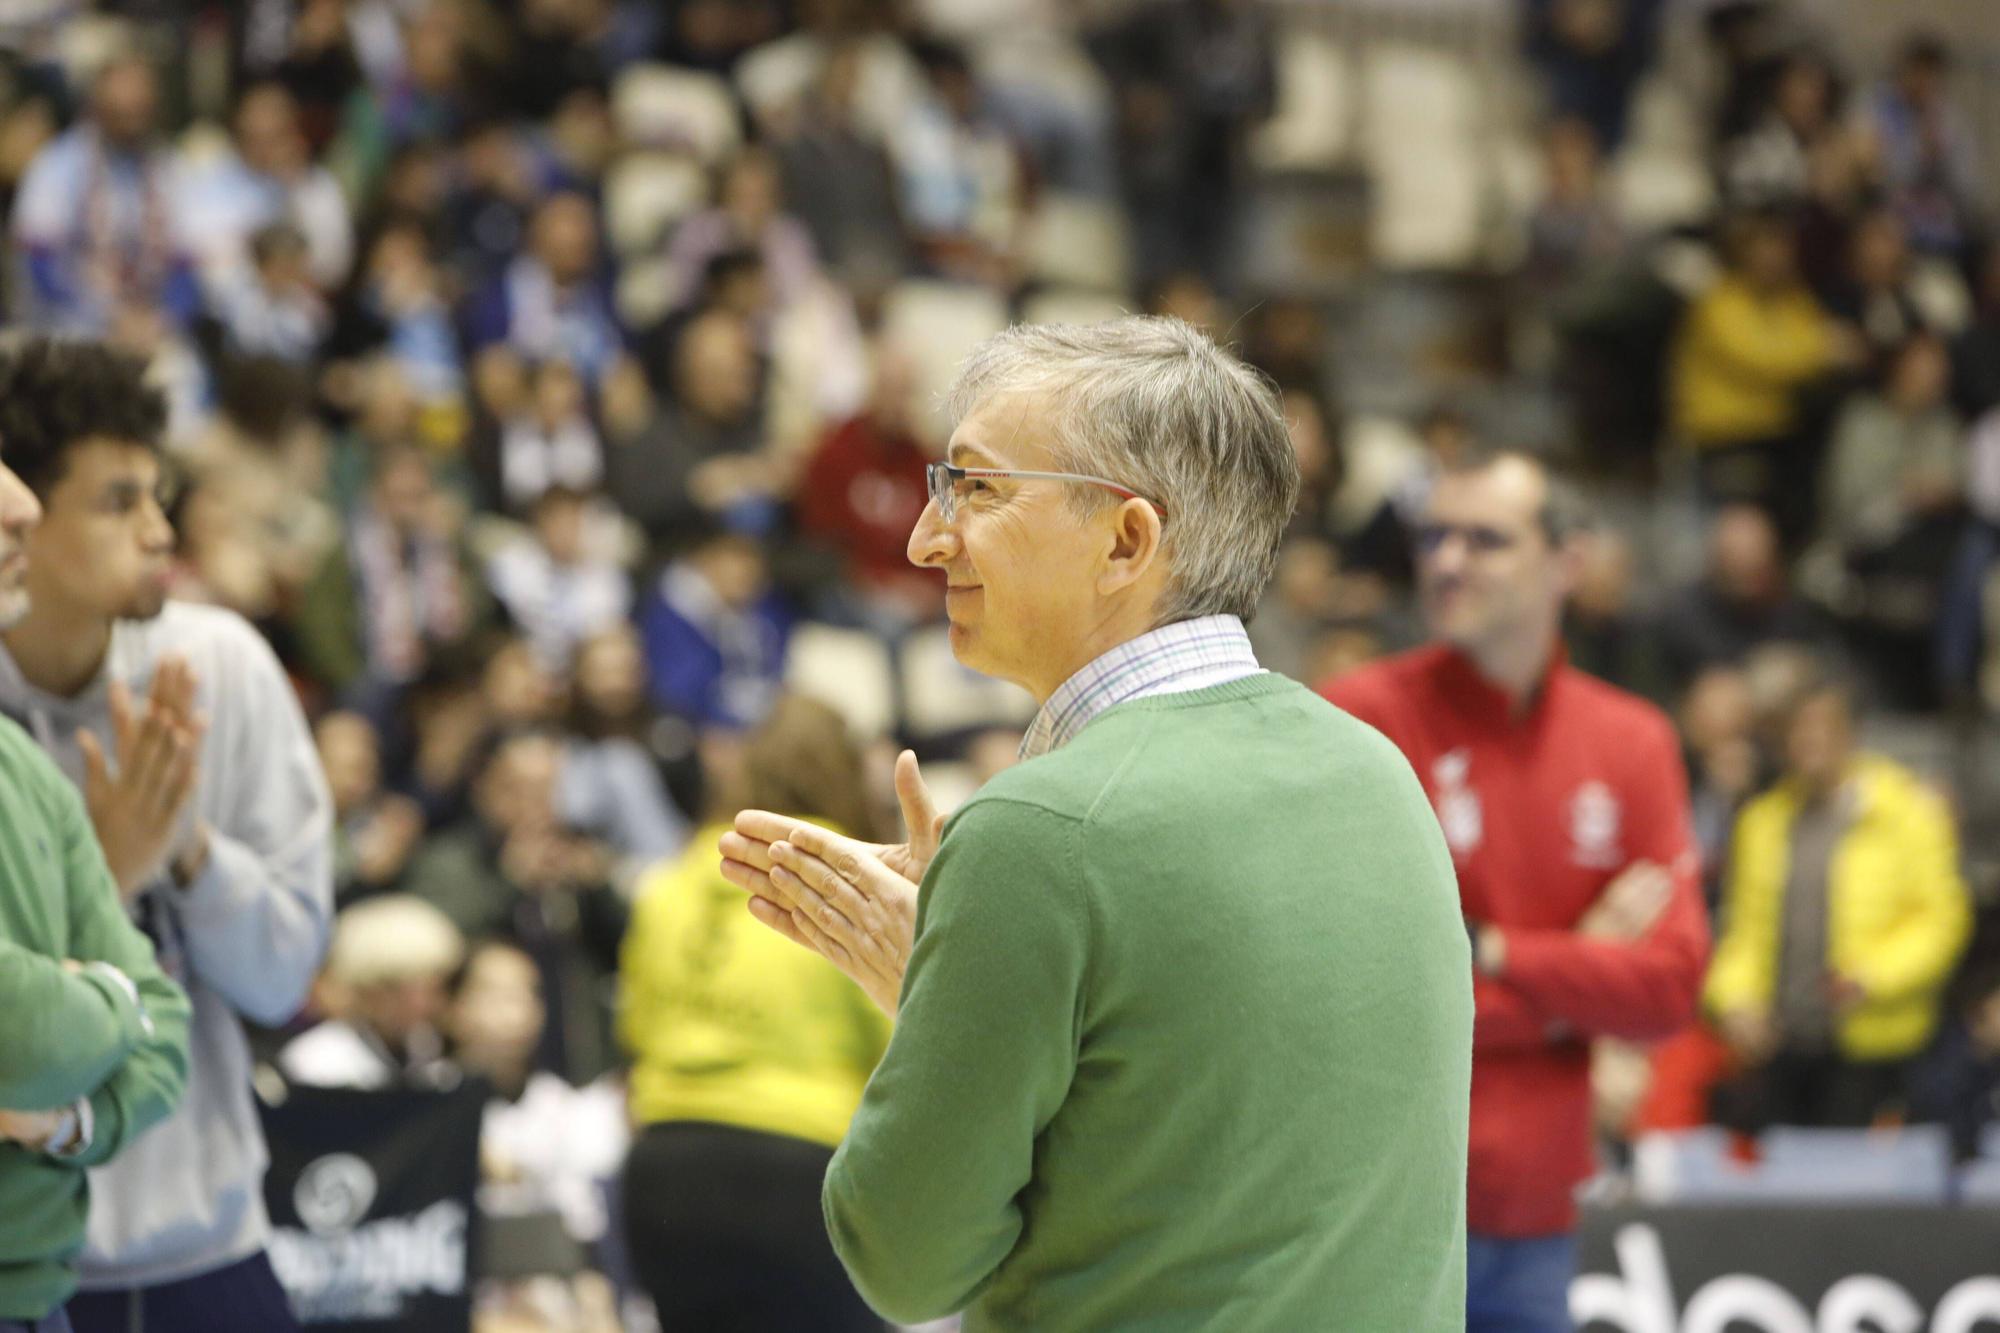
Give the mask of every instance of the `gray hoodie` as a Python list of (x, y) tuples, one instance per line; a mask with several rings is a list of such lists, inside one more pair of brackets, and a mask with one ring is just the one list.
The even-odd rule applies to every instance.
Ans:
[(184, 889), (164, 876), (139, 896), (134, 915), (156, 940), (162, 967), (186, 988), (193, 1006), (186, 1095), (173, 1115), (90, 1175), (91, 1205), (81, 1278), (85, 1290), (152, 1286), (206, 1273), (259, 1252), (269, 1235), (261, 1188), (267, 1156), (252, 1092), (250, 1052), (238, 1015), (269, 1026), (284, 1022), (302, 1005), (326, 949), (331, 913), (331, 803), (312, 738), (287, 678), (267, 644), (241, 616), (218, 608), (171, 601), (155, 620), (119, 622), (100, 676), (73, 699), (51, 696), (29, 685), (4, 647), (0, 647), (0, 709), (20, 722), (80, 787), (83, 767), (75, 732), (88, 727), (113, 754), (107, 685), (117, 678), (142, 700), (158, 659), (172, 652), (187, 658), (197, 678), (196, 706), (208, 719), (198, 787), (182, 836), (203, 820), (211, 829), (211, 853), (203, 872)]

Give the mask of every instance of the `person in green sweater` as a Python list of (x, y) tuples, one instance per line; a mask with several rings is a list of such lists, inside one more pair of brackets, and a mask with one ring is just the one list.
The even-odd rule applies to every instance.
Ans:
[[(188, 999), (158, 968), (150, 943), (129, 921), (79, 793), (17, 723), (0, 718), (0, 1333), (67, 1333), (63, 1306), (75, 1288), (88, 1208), (86, 1170), (107, 1160), (173, 1109), (187, 1073)], [(40, 519), (40, 505), (19, 478), (0, 461), (0, 629), (26, 614), (24, 538)], [(135, 749), (120, 752), (149, 773), (168, 774), (193, 743), (164, 710), (148, 706), (134, 724)]]
[(1112, 1329), (1436, 1333), (1464, 1328), (1466, 1150), (1473, 1008), (1469, 949), (1446, 845), (1415, 774), (1385, 737), (1256, 663), (1243, 628), (1269, 577), (1298, 492), (1298, 471), (1272, 386), (1179, 320), (1131, 317), (1091, 327), (1016, 327), (975, 351), (954, 387), (949, 462), (931, 467), (931, 499), (908, 544), (913, 563), (944, 572), (951, 642), (961, 663), (1023, 685), (1042, 703), (1022, 755), (946, 821), (936, 817), (910, 754), (896, 775), (912, 840), (895, 848), (862, 844), (769, 812), (745, 811), (721, 841), (726, 871), (759, 919), (846, 970), (898, 1023), (823, 1185), (823, 1211), (835, 1247), (862, 1294), (885, 1316), (910, 1323), (963, 1310), (968, 1333)]

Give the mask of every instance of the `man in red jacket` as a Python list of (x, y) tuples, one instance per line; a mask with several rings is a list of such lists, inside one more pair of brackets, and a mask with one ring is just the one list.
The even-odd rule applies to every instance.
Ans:
[(1589, 1071), (1591, 1038), (1658, 1039), (1679, 1031), (1694, 1015), (1708, 947), (1683, 765), (1672, 725), (1656, 707), (1570, 667), (1558, 637), (1564, 602), (1578, 574), (1580, 513), (1537, 460), (1504, 452), (1472, 460), (1437, 479), (1417, 535), (1419, 597), (1438, 643), (1361, 668), (1321, 687), (1327, 699), (1380, 729), (1404, 752), (1429, 793), (1454, 858), (1475, 958), (1475, 1037), (1469, 1149), (1468, 1333), (1540, 1333), (1571, 1329), (1566, 1291), (1574, 1269), (1575, 1187), (1593, 1172)]

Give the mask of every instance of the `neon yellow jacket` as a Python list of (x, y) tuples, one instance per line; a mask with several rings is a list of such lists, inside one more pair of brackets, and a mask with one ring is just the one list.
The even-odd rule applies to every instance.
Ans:
[(725, 827), (716, 824), (696, 832), (680, 860), (659, 865), (644, 878), (620, 959), (619, 1035), (635, 1059), (630, 1079), (631, 1110), (637, 1124), (696, 1120), (786, 1136), (837, 1147), (890, 1034), (891, 1021), (833, 965), (770, 930), (749, 915), (745, 893), (721, 877), (716, 843)]
[[(1954, 826), (1945, 804), (1904, 768), (1878, 756), (1856, 758), (1849, 777), (1858, 801), (1854, 818), (1835, 849), (1830, 868), (1829, 968), (1859, 983), (1867, 997), (1839, 1021), (1836, 1031), (1840, 1051), (1851, 1059), (1882, 1060), (1912, 1056), (1928, 1041), (1938, 1018), (1940, 992), (1969, 933), (1971, 916), (1967, 889), (1960, 875)], [(1792, 830), (1802, 799), (1795, 785), (1782, 784), (1746, 805), (1735, 827), (1724, 909), (1724, 928), (1707, 979), (1704, 998), (1711, 1011), (1767, 1011), (1774, 1002)]]

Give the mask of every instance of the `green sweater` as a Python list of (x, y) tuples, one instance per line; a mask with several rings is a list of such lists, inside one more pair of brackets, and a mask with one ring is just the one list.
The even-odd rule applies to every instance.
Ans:
[(965, 1308), (967, 1333), (1109, 1329), (1433, 1333), (1464, 1328), (1465, 1175), (1472, 1030), (1471, 964), (1451, 864), (1429, 803), (1403, 757), (1385, 738), (1291, 682), (1267, 675), (1112, 707), (1063, 748), (1000, 774), (952, 818), (925, 880), (896, 1031), (826, 1179), (823, 1204), (835, 1246), (863, 1294), (885, 1315), (910, 1323)]
[[(77, 791), (18, 726), (0, 718), (0, 1107), (26, 1111), (56, 1109), (89, 1096), (95, 1123), (91, 1144), (75, 1158), (57, 1161), (36, 1150), (0, 1140), (0, 1319), (38, 1320), (66, 1301), (76, 1285), (74, 1258), (84, 1243), (88, 1196), (84, 1168), (102, 1163), (169, 1112), (180, 1096), (187, 1072), (188, 1000), (156, 964), (151, 944), (128, 920)], [(65, 961), (109, 963), (131, 983), (131, 991), (109, 972), (66, 970)]]

